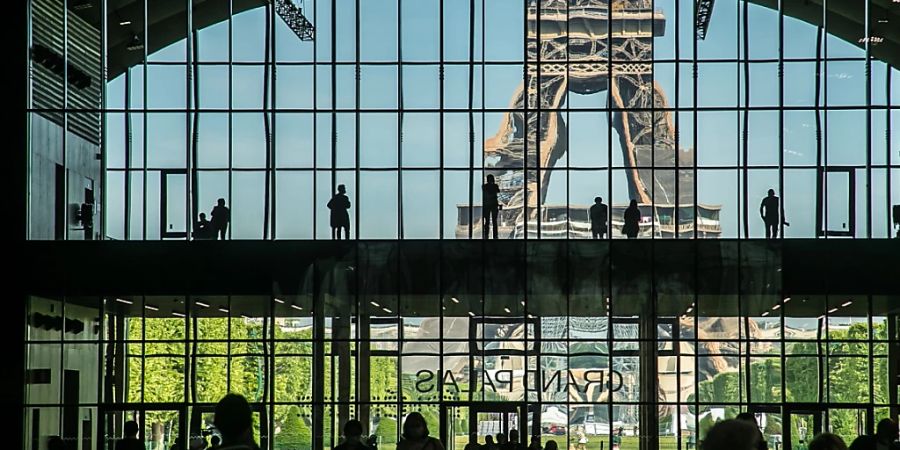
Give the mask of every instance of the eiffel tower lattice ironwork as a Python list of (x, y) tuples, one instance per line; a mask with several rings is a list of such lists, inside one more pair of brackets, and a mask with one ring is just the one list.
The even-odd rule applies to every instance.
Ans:
[[(524, 80), (516, 89), (497, 133), (484, 142), (485, 172), (494, 174), (501, 187), (501, 223), (514, 223), (515, 227), (507, 227), (506, 237), (514, 237), (526, 227), (529, 234), (536, 234), (537, 205), (545, 200), (553, 167), (568, 150), (563, 112), (559, 110), (568, 92), (587, 94), (608, 90), (611, 98), (612, 123), (620, 141), (630, 197), (642, 204), (693, 205), (693, 172), (687, 168), (693, 163), (693, 152), (676, 150), (674, 125), (665, 94), (652, 77), (652, 37), (664, 34), (665, 20), (662, 11), (652, 9), (652, 0), (530, 0), (527, 16), (528, 26)], [(679, 186), (676, 199), (676, 182)]]

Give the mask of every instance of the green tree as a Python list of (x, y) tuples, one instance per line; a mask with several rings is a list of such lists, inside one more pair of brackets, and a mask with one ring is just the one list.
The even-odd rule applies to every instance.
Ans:
[(376, 431), (379, 440), (379, 444), (391, 444), (397, 442), (397, 422), (395, 418), (382, 417), (378, 423)]
[(275, 438), (275, 448), (279, 450), (295, 450), (309, 448), (312, 442), (312, 434), (310, 429), (301, 416), (301, 412), (298, 406), (291, 406), (285, 418), (281, 424), (280, 431)]

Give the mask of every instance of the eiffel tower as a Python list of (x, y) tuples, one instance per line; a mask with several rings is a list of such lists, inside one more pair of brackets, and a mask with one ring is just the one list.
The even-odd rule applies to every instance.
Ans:
[[(537, 236), (539, 204), (544, 205), (553, 168), (568, 149), (563, 114), (558, 110), (568, 93), (587, 94), (608, 90), (613, 111), (612, 122), (620, 140), (626, 172), (629, 197), (644, 205), (693, 206), (693, 152), (676, 150), (675, 130), (665, 94), (652, 77), (652, 37), (664, 34), (665, 18), (662, 12), (652, 8), (652, 0), (530, 0), (527, 16), (528, 26), (524, 81), (516, 88), (497, 133), (484, 143), (485, 173), (494, 175), (501, 187), (500, 235), (505, 238), (520, 237), (525, 227), (530, 236)], [(473, 224), (477, 229), (472, 235), (481, 235), (480, 224)], [(605, 151), (603, 144), (598, 144), (597, 151)], [(614, 207), (611, 218), (614, 223), (616, 212)], [(676, 177), (676, 157), (679, 162)]]

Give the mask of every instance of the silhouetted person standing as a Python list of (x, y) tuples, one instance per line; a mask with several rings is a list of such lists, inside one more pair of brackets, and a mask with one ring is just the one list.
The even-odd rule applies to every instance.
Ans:
[(327, 206), (330, 210), (330, 222), (332, 230), (332, 239), (341, 240), (341, 229), (344, 230), (345, 239), (350, 239), (350, 228), (349, 209), (351, 204), (346, 194), (346, 186), (342, 184), (338, 186), (338, 191), (329, 201)]
[(211, 441), (210, 450), (217, 449), (219, 448), (221, 440), (218, 435), (213, 435), (211, 439)]
[(482, 446), (478, 444), (477, 434), (475, 433), (470, 433), (469, 440), (469, 441), (465, 446), (463, 450), (481, 450)]
[(483, 196), (482, 204), (483, 226), (483, 238), (487, 239), (488, 233), (488, 229), (492, 224), (493, 228), (493, 238), (498, 240), (498, 224), (497, 226), (498, 213), (500, 208), (498, 199), (499, 187), (496, 183), (493, 175), (487, 175), (487, 182), (482, 186)]
[(343, 434), (344, 440), (341, 444), (335, 447), (334, 450), (367, 450), (370, 448), (362, 440), (363, 427), (360, 421), (355, 419), (350, 419), (344, 426)]
[(608, 213), (608, 206), (602, 203), (602, 198), (598, 196), (599, 197), (595, 197), (595, 204), (590, 207), (589, 213), (591, 222), (592, 236), (593, 239), (603, 239), (607, 231)]
[(642, 216), (636, 200), (632, 199), (628, 208), (624, 212), (624, 223), (622, 231), (630, 240), (636, 238), (639, 232), (639, 226)]
[(755, 450), (759, 448), (759, 439), (761, 435), (758, 429), (746, 421), (731, 419), (718, 422), (707, 432), (706, 436), (701, 445), (701, 450)]
[(214, 412), (214, 424), (222, 436), (222, 443), (219, 450), (260, 450), (253, 438), (252, 427), (252, 412), (249, 404), (243, 396), (236, 394), (227, 394), (216, 404)]
[(211, 212), (211, 223), (213, 231), (213, 239), (217, 237), (222, 240), (225, 240), (228, 226), (230, 222), (230, 209), (225, 206), (225, 198), (219, 198), (216, 205)]
[(494, 441), (494, 436), (489, 434), (485, 436), (485, 444), (482, 446), (483, 450), (499, 450), (499, 448)]
[(123, 432), (123, 438), (116, 443), (115, 450), (144, 450), (144, 443), (140, 440), (137, 437), (139, 429), (137, 422), (133, 421), (128, 421), (124, 423)]
[(501, 446), (501, 450), (526, 450), (526, 445), (519, 441), (519, 432), (515, 429), (510, 429), (509, 434), (508, 441)]
[(780, 205), (780, 202), (773, 189), (769, 189), (767, 197), (763, 198), (760, 207), (760, 214), (764, 222), (766, 229), (766, 239), (773, 239), (778, 237), (778, 229), (781, 223), (789, 227), (789, 222), (784, 221), (784, 216), (783, 209)]
[(406, 418), (403, 425), (402, 438), (397, 444), (397, 450), (445, 450), (440, 440), (429, 436), (429, 431), (424, 417), (418, 412), (411, 412)]

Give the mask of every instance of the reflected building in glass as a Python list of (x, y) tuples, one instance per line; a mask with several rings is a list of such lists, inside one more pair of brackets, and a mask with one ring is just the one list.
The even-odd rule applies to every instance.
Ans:
[[(123, 437), (125, 421), (136, 420), (147, 449), (200, 448), (219, 432), (213, 424), (215, 403), (228, 392), (240, 393), (252, 404), (254, 438), (263, 450), (334, 449), (346, 421), (357, 418), (382, 449), (396, 446), (407, 414), (418, 411), (448, 450), (510, 430), (570, 449), (697, 450), (715, 422), (751, 411), (771, 450), (802, 450), (817, 433), (834, 432), (849, 442), (900, 409), (900, 97), (900, 3), (887, 1), (629, 0), (28, 0), (24, 174), (25, 295), (16, 302), (22, 361), (13, 383), (23, 404), (16, 422), (23, 448), (47, 450), (57, 436), (72, 450), (109, 449)], [(482, 239), (487, 175), (498, 180), (498, 239)], [(342, 184), (349, 199), (349, 240), (331, 240), (343, 210), (327, 207)], [(596, 196), (608, 207), (605, 238), (594, 240), (591, 212)], [(640, 214), (636, 239), (625, 239), (626, 210), (633, 199)], [(767, 217), (779, 233), (767, 240)], [(771, 188), (779, 202), (763, 202)]]

